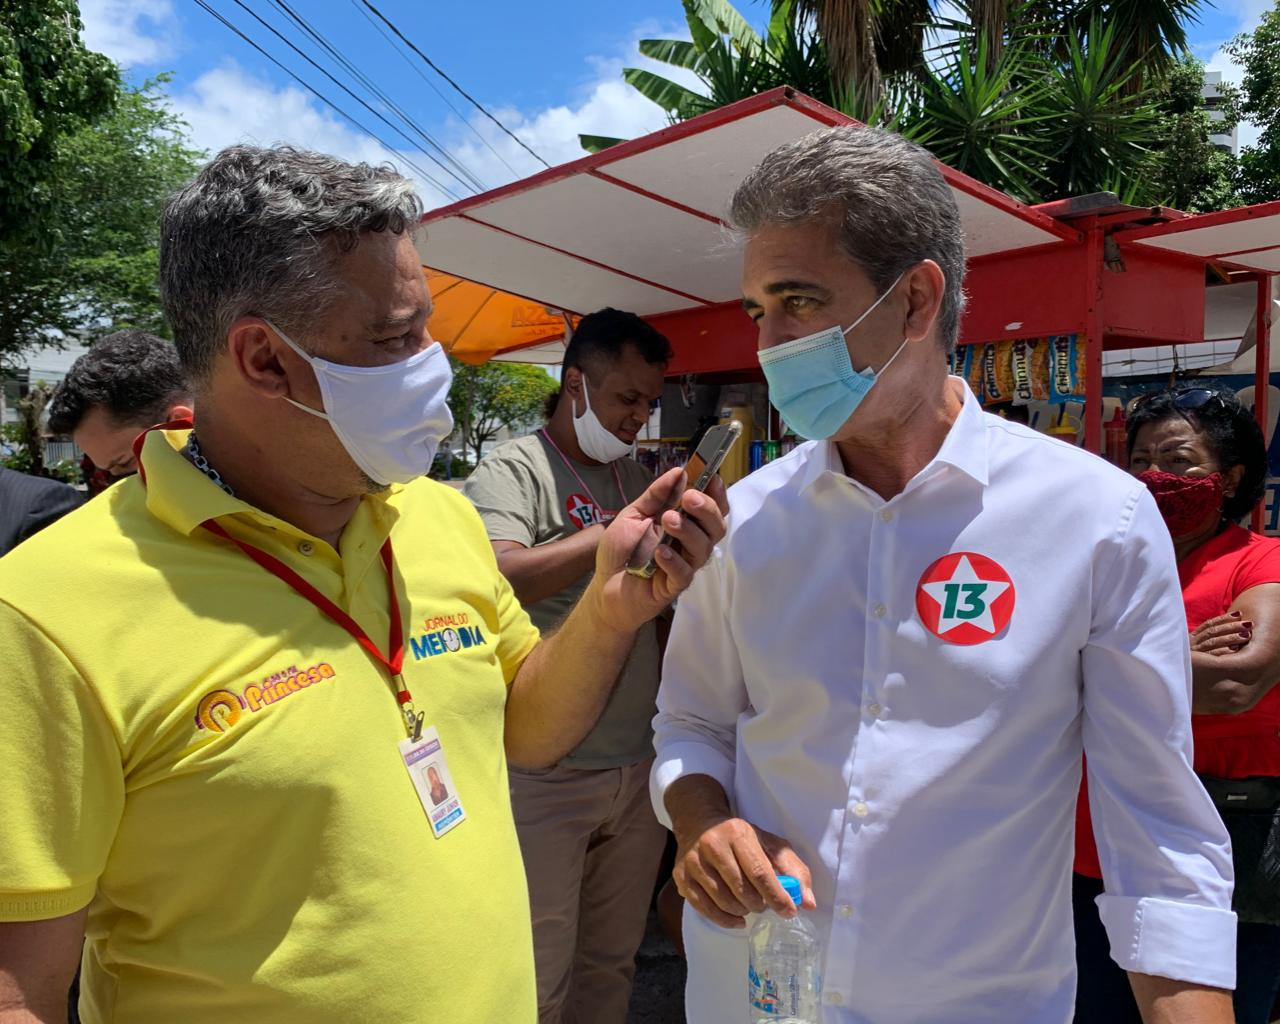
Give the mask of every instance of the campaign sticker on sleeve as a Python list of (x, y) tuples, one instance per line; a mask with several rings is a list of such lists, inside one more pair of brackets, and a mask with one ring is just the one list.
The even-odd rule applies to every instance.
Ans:
[(585, 495), (578, 493), (573, 493), (566, 500), (566, 511), (570, 520), (579, 530), (583, 530), (598, 523), (602, 523), (606, 520), (604, 514), (594, 500)]
[(916, 593), (917, 612), (927, 629), (945, 642), (961, 645), (979, 644), (995, 638), (1005, 630), (1012, 619), (1017, 594), (1012, 579), (1002, 566), (989, 557), (973, 552), (955, 552), (938, 559), (922, 575)]
[(418, 740), (405, 739), (399, 743), (399, 750), (431, 826), (434, 837), (439, 838), (465, 820), (466, 816), (452, 778), (437, 730), (433, 727), (424, 728)]

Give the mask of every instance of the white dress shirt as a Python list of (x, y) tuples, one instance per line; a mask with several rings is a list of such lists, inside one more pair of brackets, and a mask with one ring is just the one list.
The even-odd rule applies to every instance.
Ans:
[[(1093, 455), (983, 412), (966, 387), (964, 406), (935, 459), (889, 502), (845, 475), (833, 444), (808, 442), (732, 487), (729, 535), (678, 605), (659, 694), (652, 790), (656, 812), (669, 825), (663, 791), (680, 776), (702, 773), (721, 782), (739, 816), (790, 841), (813, 871), (817, 928), (824, 941), (824, 1024), (1064, 1024), (1073, 1018), (1075, 968), (1070, 892), (1075, 808), (1083, 753), (1087, 751), (1091, 804), (1107, 892), (1098, 902), (1115, 958), (1123, 969), (1227, 988), (1235, 984), (1235, 916), (1230, 909), (1232, 871), (1226, 831), (1191, 767), (1190, 666), (1186, 625), (1170, 536), (1145, 486)], [(686, 998), (689, 1024), (746, 1020), (746, 933), (719, 928), (686, 906), (683, 926), (690, 970)]]

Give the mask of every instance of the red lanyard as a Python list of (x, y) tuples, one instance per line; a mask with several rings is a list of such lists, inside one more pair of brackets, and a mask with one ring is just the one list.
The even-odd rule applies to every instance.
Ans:
[[(590, 500), (603, 514), (606, 510), (604, 506), (598, 501), (569, 459), (556, 444), (546, 429), (539, 431), (551, 447), (561, 458), (569, 470), (576, 478)], [(616, 461), (610, 464), (618, 492), (625, 507), (627, 499), (620, 477)], [(616, 513), (619, 510), (612, 510)]]
[(373, 657), (389, 671), (392, 688), (398, 703), (402, 706), (411, 738), (416, 740), (421, 732), (423, 716), (414, 712), (411, 693), (404, 685), (402, 671), (405, 653), (402, 620), (394, 581), (392, 544), (389, 537), (382, 545), (381, 554), (387, 577), (390, 616), (389, 649), (385, 655), (356, 621), (289, 566), (268, 553), (233, 536), (214, 520), (207, 520), (201, 524), (206, 530), (233, 543), (261, 567), (287, 584), (345, 630)]

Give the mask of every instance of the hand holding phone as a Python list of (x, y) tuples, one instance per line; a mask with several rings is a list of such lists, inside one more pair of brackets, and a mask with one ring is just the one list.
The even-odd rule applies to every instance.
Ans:
[[(687, 487), (704, 492), (711, 483), (727, 455), (741, 434), (742, 426), (735, 420), (708, 429), (685, 467)], [(627, 572), (647, 579), (652, 577), (657, 570), (656, 552), (659, 546), (666, 545), (678, 550), (679, 543), (659, 526), (662, 517), (661, 513), (655, 519), (632, 553), (627, 565)], [(683, 489), (673, 494), (669, 507), (664, 512), (679, 507), (683, 494)]]

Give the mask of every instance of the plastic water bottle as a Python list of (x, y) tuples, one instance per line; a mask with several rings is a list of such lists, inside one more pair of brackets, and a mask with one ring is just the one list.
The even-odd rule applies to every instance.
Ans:
[[(802, 911), (789, 920), (767, 910), (757, 916), (749, 933), (749, 1019), (752, 1024), (819, 1024), (821, 996), (821, 944), (815, 927)], [(791, 876), (779, 875), (777, 879), (799, 909), (802, 899), (802, 890), (799, 881)]]

